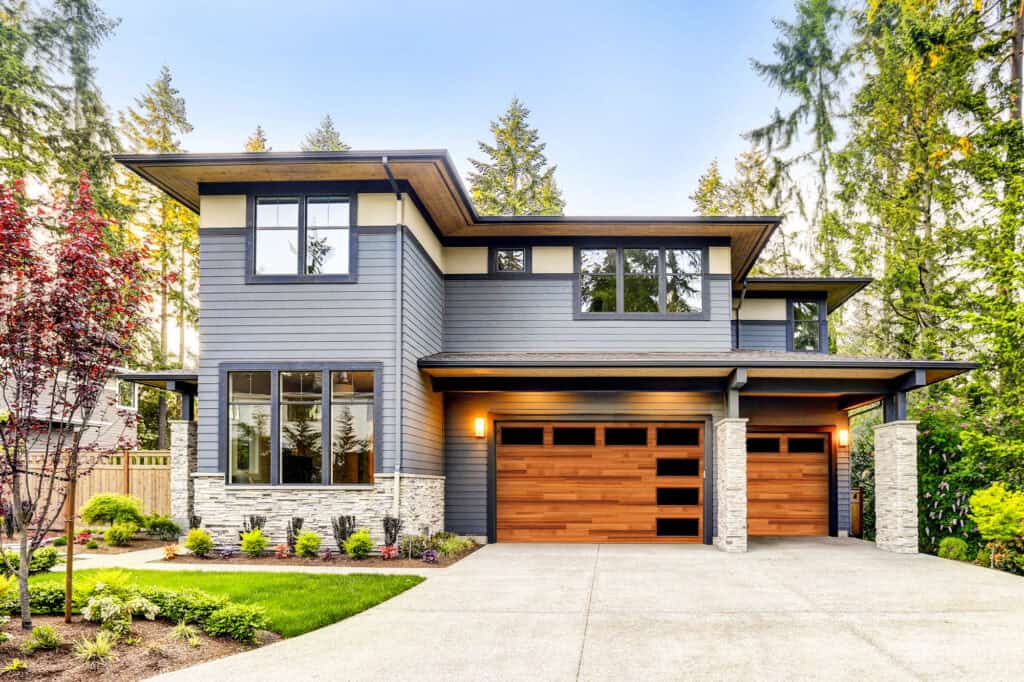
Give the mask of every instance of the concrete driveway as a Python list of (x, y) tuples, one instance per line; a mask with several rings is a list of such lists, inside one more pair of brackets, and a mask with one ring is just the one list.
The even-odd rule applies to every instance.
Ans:
[(294, 639), (168, 675), (166, 679), (189, 680), (467, 679), (526, 679), (535, 680), (821, 678), (844, 679), (984, 677), (992, 680), (1024, 677), (1024, 578), (922, 555), (903, 556), (884, 553), (856, 539), (756, 540), (746, 555), (728, 555), (704, 546), (572, 545), (490, 545), (439, 575), (427, 570), (425, 583), (361, 615)]

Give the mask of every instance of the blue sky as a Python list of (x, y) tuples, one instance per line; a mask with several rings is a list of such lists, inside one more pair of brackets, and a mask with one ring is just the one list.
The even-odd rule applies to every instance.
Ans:
[(274, 150), (293, 150), (326, 112), (331, 112), (345, 139), (354, 149), (447, 148), (464, 175), (478, 140), (488, 138), (488, 123), (502, 112), (515, 93), (529, 106), (566, 199), (568, 214), (680, 215), (694, 212), (688, 198), (707, 163), (717, 157), (726, 169), (747, 146), (740, 133), (764, 122), (778, 102), (777, 94), (752, 73), (749, 58), (771, 59), (772, 17), (791, 17), (793, 0), (622, 2), (352, 2), (193, 0), (106, 0), (103, 8), (122, 23), (97, 56), (98, 79), (108, 102), (115, 110), (125, 108), (166, 62), (185, 98), (195, 131), (184, 140), (188, 151), (238, 151), (257, 122), (264, 126)]

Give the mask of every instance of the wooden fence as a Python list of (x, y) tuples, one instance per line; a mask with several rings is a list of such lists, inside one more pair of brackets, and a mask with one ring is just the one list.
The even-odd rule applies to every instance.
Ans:
[(143, 512), (164, 515), (170, 515), (170, 451), (132, 451), (109, 457), (104, 464), (96, 465), (89, 474), (78, 481), (76, 493), (76, 506), (80, 509), (90, 497), (98, 493), (127, 493), (142, 499)]

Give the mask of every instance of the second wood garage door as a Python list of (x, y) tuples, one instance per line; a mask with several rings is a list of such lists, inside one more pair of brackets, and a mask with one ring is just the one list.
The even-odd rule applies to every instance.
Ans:
[(750, 432), (747, 437), (748, 465), (748, 534), (753, 535), (829, 535), (829, 453), (830, 433), (768, 433)]
[(496, 540), (507, 542), (700, 542), (703, 534), (704, 425), (700, 423), (501, 422), (496, 429)]

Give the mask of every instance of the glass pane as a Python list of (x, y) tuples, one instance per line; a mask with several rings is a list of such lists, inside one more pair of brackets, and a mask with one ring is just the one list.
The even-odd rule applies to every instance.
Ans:
[(658, 249), (625, 249), (623, 256), (624, 260), (624, 272), (627, 274), (640, 274), (655, 275), (659, 272), (658, 261)]
[(271, 373), (267, 371), (259, 372), (232, 372), (228, 374), (231, 402), (269, 402), (271, 390)]
[(229, 433), (230, 481), (236, 483), (266, 484), (270, 482), (270, 459), (271, 455), (270, 428), (270, 405), (230, 405)]
[(611, 273), (613, 274), (617, 272), (616, 261), (616, 249), (584, 249), (580, 251), (580, 269), (581, 273)]
[(821, 437), (810, 437), (806, 438), (792, 437), (787, 438), (787, 448), (789, 453), (804, 453), (823, 454), (825, 451), (825, 439)]
[(496, 270), (500, 272), (525, 272), (526, 267), (525, 263), (526, 259), (526, 254), (524, 249), (500, 249), (496, 251), (495, 263)]
[(647, 429), (642, 427), (607, 427), (605, 430), (605, 446), (629, 446), (633, 445), (642, 446), (647, 446)]
[(656, 442), (659, 447), (678, 446), (696, 446), (700, 444), (700, 429), (689, 427), (659, 427), (657, 430), (657, 437)]
[(349, 229), (307, 229), (306, 258), (306, 274), (347, 274), (349, 270)]
[(696, 459), (671, 459), (667, 458), (663, 459), (657, 459), (656, 472), (657, 476), (698, 476), (700, 472), (700, 461)]
[(803, 301), (805, 302), (793, 302), (793, 314), (794, 320), (805, 320), (818, 322), (819, 318), (819, 310), (820, 304), (816, 302)]
[(543, 445), (544, 428), (540, 427), (506, 427), (500, 428), (500, 437), (501, 445), (509, 446), (520, 445), (538, 446)]
[(659, 309), (659, 302), (658, 279), (656, 275), (648, 276), (626, 275), (624, 279), (624, 312), (631, 313), (641, 312), (650, 313), (657, 313)]
[(135, 384), (125, 381), (119, 381), (117, 385), (118, 395), (117, 405), (121, 407), (134, 408), (136, 407), (135, 395)]
[(297, 274), (298, 242), (298, 229), (275, 230), (263, 229), (256, 229), (255, 256), (255, 274)]
[(596, 439), (596, 431), (595, 427), (553, 427), (553, 445), (560, 446), (591, 446), (595, 445)]
[(581, 278), (580, 288), (581, 304), (581, 312), (594, 313), (613, 313), (617, 311), (616, 302), (616, 275), (595, 275), (583, 274)]
[(666, 271), (669, 275), (692, 274), (703, 274), (702, 261), (702, 251), (697, 249), (666, 249)]
[(281, 393), (280, 399), (284, 402), (309, 401), (320, 401), (322, 396), (322, 376), (320, 371), (293, 371), (280, 373)]
[(281, 479), (283, 483), (320, 483), (322, 466), (322, 444), (321, 407), (318, 403), (282, 404), (280, 408), (281, 449)]
[(748, 453), (779, 453), (781, 450), (781, 441), (779, 437), (747, 437), (747, 449)]
[(374, 459), (374, 373), (370, 371), (336, 371), (331, 373), (332, 412), (331, 417), (331, 482), (336, 484), (345, 483), (371, 483), (373, 479)]
[(323, 197), (311, 198), (307, 201), (306, 223), (307, 227), (346, 227), (350, 225), (350, 212), (349, 203), (346, 199)]
[(702, 308), (702, 278), (698, 276), (668, 276), (667, 281), (666, 302), (667, 312), (672, 313), (701, 312)]
[(815, 351), (819, 350), (819, 324), (817, 320), (814, 321), (794, 321), (793, 336), (793, 348), (797, 351)]
[(267, 199), (257, 199), (256, 210), (256, 227), (298, 227), (298, 203), (297, 199), (281, 198)]

